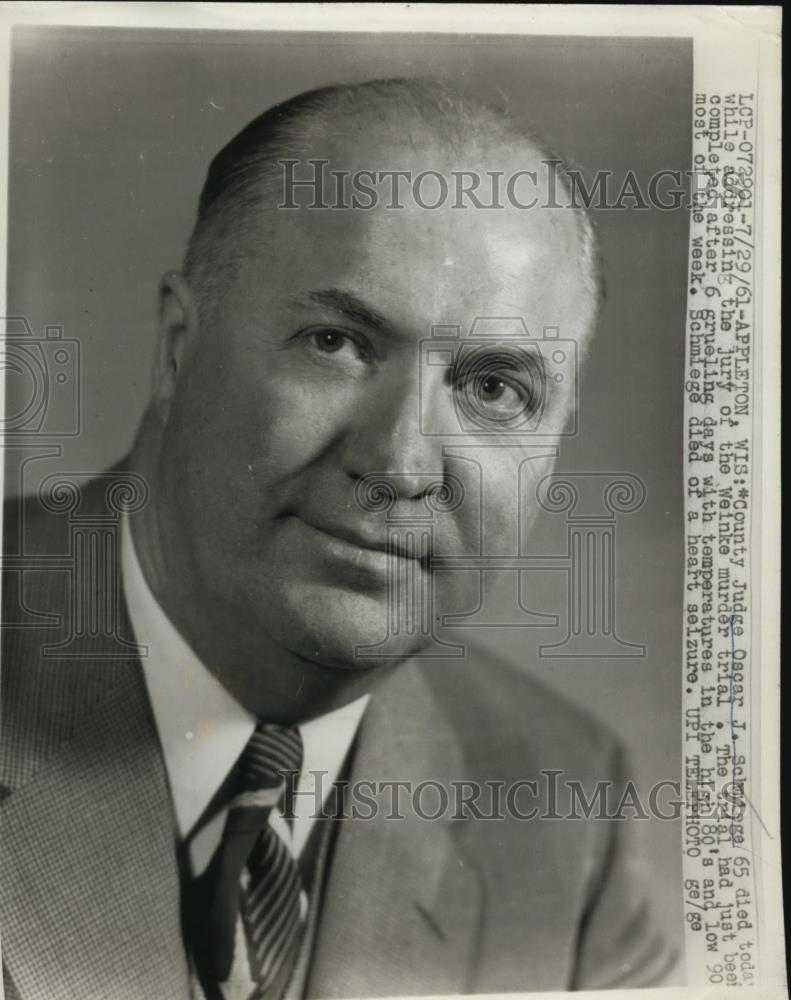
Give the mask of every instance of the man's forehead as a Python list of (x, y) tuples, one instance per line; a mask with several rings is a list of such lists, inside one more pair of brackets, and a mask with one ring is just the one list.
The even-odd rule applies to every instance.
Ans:
[(538, 209), (522, 212), (510, 206), (501, 210), (444, 206), (432, 211), (413, 205), (398, 210), (381, 204), (370, 210), (351, 207), (327, 210), (302, 208), (277, 213), (272, 243), (286, 282), (308, 290), (331, 287), (363, 289), (380, 301), (390, 299), (402, 307), (411, 298), (420, 309), (445, 317), (453, 307), (464, 313), (541, 314), (543, 323), (558, 324), (560, 301), (568, 297), (569, 283), (581, 285), (579, 232), (571, 212), (566, 209)]
[(566, 336), (581, 337), (586, 329), (578, 297), (554, 291), (547, 283), (520, 281), (517, 277), (494, 271), (473, 270), (462, 265), (452, 266), (436, 260), (426, 264), (417, 258), (409, 262), (389, 261), (379, 267), (369, 259), (337, 256), (302, 262), (299, 266), (287, 264), (255, 284), (268, 306), (284, 318), (290, 316), (294, 324), (331, 321), (375, 331), (388, 339), (411, 340), (425, 338), (433, 325), (456, 325), (468, 332), (476, 317), (521, 317), (535, 336), (546, 326), (557, 326)]

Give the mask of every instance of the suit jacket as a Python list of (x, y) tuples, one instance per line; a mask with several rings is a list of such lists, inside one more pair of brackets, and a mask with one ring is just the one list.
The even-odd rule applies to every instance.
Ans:
[[(6, 504), (2, 676), (2, 868), (0, 910), (6, 995), (27, 1000), (187, 999), (190, 988), (181, 930), (175, 822), (157, 733), (123, 602), (118, 569), (118, 508), (135, 505), (117, 472), (72, 487), (57, 486), (48, 497)], [(654, 984), (673, 959), (651, 922), (624, 851), (624, 820), (485, 818), (451, 807), (435, 820), (421, 819), (405, 796), (402, 820), (390, 819), (392, 786), (372, 819), (340, 819), (326, 876), (306, 991), (308, 997), (544, 990)], [(516, 800), (524, 812), (543, 796), (542, 768), (561, 772), (591, 792), (596, 781), (618, 778), (622, 768), (619, 746), (602, 728), (518, 671), (473, 650), (460, 660), (416, 660), (396, 669), (372, 700), (359, 732), (350, 781), (432, 783), (538, 781), (539, 798)], [(424, 811), (433, 812), (438, 801), (425, 792)], [(563, 792), (554, 812), (564, 813)]]

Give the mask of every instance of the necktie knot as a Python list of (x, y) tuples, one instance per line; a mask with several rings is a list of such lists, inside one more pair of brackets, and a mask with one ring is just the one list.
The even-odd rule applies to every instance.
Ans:
[(238, 768), (239, 792), (253, 792), (266, 789), (280, 789), (289, 774), (297, 773), (301, 770), (303, 758), (303, 745), (299, 729), (295, 727), (285, 727), (266, 723), (262, 723), (257, 726), (240, 756)]

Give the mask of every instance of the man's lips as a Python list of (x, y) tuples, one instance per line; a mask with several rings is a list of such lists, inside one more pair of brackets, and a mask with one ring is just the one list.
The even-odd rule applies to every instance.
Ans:
[(351, 525), (336, 522), (332, 523), (289, 512), (288, 516), (296, 518), (308, 529), (351, 547), (385, 556), (395, 556), (419, 562), (422, 566), (427, 567), (430, 560), (430, 551), (421, 552), (418, 547), (422, 532), (410, 531), (407, 525), (404, 529), (383, 534), (380, 526)]

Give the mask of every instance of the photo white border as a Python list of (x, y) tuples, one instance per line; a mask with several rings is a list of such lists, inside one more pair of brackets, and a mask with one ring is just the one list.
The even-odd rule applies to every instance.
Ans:
[[(752, 1000), (776, 1000), (787, 997), (781, 887), (779, 731), (780, 460), (780, 77), (781, 7), (668, 6), (650, 5), (352, 4), (72, 3), (0, 2), (0, 188), (0, 273), (7, 275), (8, 163), (11, 33), (15, 25), (68, 26), (230, 31), (390, 32), (632, 37), (693, 37), (696, 71), (705, 62), (722, 71), (728, 46), (754, 46), (759, 75), (758, 114), (761, 181), (755, 219), (761, 231), (756, 260), (756, 330), (761, 330), (754, 366), (754, 399), (760, 402), (760, 416), (753, 431), (758, 442), (752, 477), (760, 502), (753, 507), (752, 559), (761, 584), (753, 583), (753, 651), (760, 651), (760, 792), (762, 829), (754, 855), (761, 861), (764, 925), (762, 929), (761, 982), (750, 989)], [(598, 991), (575, 994), (582, 998), (662, 1000), (684, 1000), (688, 997), (721, 999), (722, 988), (676, 987), (668, 989)], [(6, 280), (0, 281), (0, 316), (6, 316)], [(554, 1000), (569, 996), (565, 991), (529, 995)], [(0, 407), (5, 405), (4, 381), (0, 378)]]

